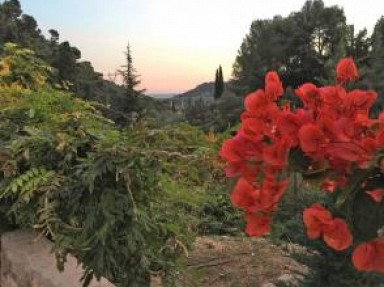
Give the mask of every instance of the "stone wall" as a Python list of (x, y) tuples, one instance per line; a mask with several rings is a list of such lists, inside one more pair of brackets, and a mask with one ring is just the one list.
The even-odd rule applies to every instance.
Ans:
[[(3, 234), (1, 238), (1, 268), (0, 287), (81, 287), (80, 279), (82, 274), (82, 270), (75, 258), (69, 256), (63, 272), (58, 271), (56, 267), (56, 260), (54, 255), (50, 252), (52, 248), (52, 243), (45, 238), (37, 239), (37, 234), (30, 230), (18, 230), (16, 231)], [(104, 279), (99, 282), (94, 281), (89, 285), (92, 287), (111, 287), (115, 286)]]

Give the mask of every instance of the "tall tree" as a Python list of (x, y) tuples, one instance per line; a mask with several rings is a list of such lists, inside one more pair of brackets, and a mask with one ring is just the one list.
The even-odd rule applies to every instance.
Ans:
[(224, 89), (224, 83), (222, 69), (221, 64), (218, 69), (217, 69), (215, 74), (214, 91), (214, 99), (218, 99), (222, 96)]
[(286, 65), (286, 55), (287, 47), (292, 39), (286, 35), (292, 35), (292, 24), (289, 19), (278, 16), (270, 20), (257, 20), (252, 22), (249, 33), (244, 39), (238, 52), (233, 68), (233, 75), (232, 88), (235, 93), (242, 96), (264, 85), (264, 76), (267, 71), (272, 69), (277, 70), (280, 74), (284, 73)]
[(54, 29), (49, 29), (48, 31), (50, 35), (50, 43), (53, 45), (57, 45), (57, 44), (59, 40), (60, 36), (58, 31)]
[(310, 81), (316, 83), (321, 81), (333, 79), (333, 75), (329, 72), (333, 70), (335, 55), (341, 56), (345, 55), (344, 35), (346, 23), (343, 9), (336, 6), (325, 7), (322, 0), (314, 0), (306, 2), (301, 10), (286, 17), (277, 16), (269, 20), (257, 20), (252, 23), (249, 34), (245, 37), (238, 53), (233, 70), (233, 85), (235, 93), (243, 95), (264, 85), (264, 75), (269, 70), (276, 70), (280, 75), (285, 87), (290, 86), (294, 88), (303, 83)]
[(66, 41), (59, 44), (56, 50), (54, 50), (54, 57), (53, 61), (52, 66), (58, 70), (58, 82), (64, 85), (72, 85), (75, 81), (77, 77), (76, 72), (77, 61), (81, 58), (81, 52), (77, 48), (70, 45), (68, 41)]
[(136, 111), (137, 113), (140, 109), (138, 106), (138, 100), (139, 96), (143, 94), (145, 90), (137, 88), (141, 82), (138, 75), (136, 70), (133, 65), (133, 61), (130, 46), (128, 42), (125, 53), (126, 59), (126, 64), (122, 66), (123, 69), (118, 71), (122, 78), (123, 82), (123, 86), (125, 90), (125, 98), (126, 96), (125, 106), (124, 110), (127, 112), (131, 112)]
[(5, 42), (17, 42), (19, 39), (18, 23), (18, 19), (22, 13), (19, 1), (17, 0), (10, 0), (0, 4), (0, 43), (2, 47)]
[(373, 108), (373, 113), (378, 113), (384, 109), (384, 52), (384, 17), (381, 17), (377, 22), (374, 28), (372, 36), (372, 49), (370, 53), (369, 60), (369, 68), (364, 81), (370, 89), (374, 89), (378, 93), (378, 97)]
[(352, 57), (359, 68), (360, 71), (362, 69), (359, 67), (368, 66), (368, 61), (369, 53), (372, 47), (372, 39), (368, 36), (367, 29), (363, 29), (359, 31), (355, 35), (355, 30), (354, 25), (348, 25), (346, 31), (345, 36), (346, 50), (346, 54)]

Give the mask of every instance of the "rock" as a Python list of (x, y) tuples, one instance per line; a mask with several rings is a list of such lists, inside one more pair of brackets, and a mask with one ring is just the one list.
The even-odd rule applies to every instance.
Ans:
[[(1, 241), (1, 278), (0, 285), (4, 287), (21, 287), (25, 286), (40, 287), (78, 287), (82, 286), (80, 279), (83, 273), (81, 266), (79, 266), (76, 259), (71, 256), (67, 256), (67, 260), (64, 271), (60, 272), (57, 268), (55, 255), (51, 253), (52, 247), (52, 243), (45, 238), (37, 239), (38, 234), (31, 230), (18, 230), (2, 234)], [(112, 287), (115, 286), (103, 278), (100, 282), (92, 281), (89, 287)]]
[(277, 281), (282, 282), (293, 285), (297, 286), (298, 284), (298, 280), (297, 276), (290, 274), (284, 274), (280, 276), (279, 276), (277, 280)]

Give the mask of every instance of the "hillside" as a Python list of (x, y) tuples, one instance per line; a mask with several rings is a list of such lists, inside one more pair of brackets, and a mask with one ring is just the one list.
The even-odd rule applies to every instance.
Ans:
[[(197, 100), (201, 99), (205, 102), (207, 103), (215, 101), (214, 100), (214, 82), (207, 82), (201, 84), (190, 90), (181, 94), (174, 96), (172, 99), (178, 102), (182, 101), (189, 102), (194, 102)], [(222, 97), (228, 97), (234, 95), (233, 93), (229, 91), (229, 87), (228, 83), (225, 83), (224, 90)]]
[(171, 98), (175, 96), (175, 93), (150, 93), (146, 94), (146, 96), (156, 99), (167, 99)]
[(29, 49), (22, 52), (36, 57), (37, 61), (44, 63), (49, 71), (46, 76), (47, 78), (47, 83), (56, 88), (71, 92), (76, 96), (85, 100), (97, 103), (98, 108), (103, 112), (103, 115), (113, 120), (120, 126), (124, 126), (132, 120), (128, 114), (134, 110), (144, 112), (152, 118), (157, 116), (159, 110), (169, 113), (169, 106), (165, 105), (153, 98), (145, 95), (140, 95), (139, 99), (134, 104), (127, 99), (125, 88), (110, 80), (104, 79), (102, 73), (96, 72), (91, 62), (83, 60), (81, 51), (68, 41), (61, 41), (59, 31), (52, 29), (48, 30), (49, 37), (45, 36), (33, 16), (24, 13), (18, 0), (0, 1), (0, 56), (11, 56), (5, 53), (5, 43), (14, 43), (16, 47)]

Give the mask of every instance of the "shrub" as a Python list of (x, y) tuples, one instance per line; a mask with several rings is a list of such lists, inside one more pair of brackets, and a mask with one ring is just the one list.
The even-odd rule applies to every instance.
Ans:
[(161, 272), (167, 284), (172, 284), (176, 267), (196, 234), (198, 223), (198, 214), (205, 199), (205, 184), (212, 176), (212, 151), (206, 136), (201, 132), (187, 125), (172, 126), (156, 130), (140, 125), (123, 131), (117, 130), (111, 122), (103, 117), (88, 103), (74, 98), (69, 94), (46, 88), (33, 91), (16, 86), (0, 88), (0, 163), (1, 169), (0, 208), (14, 224), (24, 227), (33, 227), (53, 240), (59, 267), (63, 269), (67, 253), (73, 254), (85, 268), (83, 279), (85, 287), (92, 278), (103, 276), (119, 286), (149, 286), (151, 271)]

